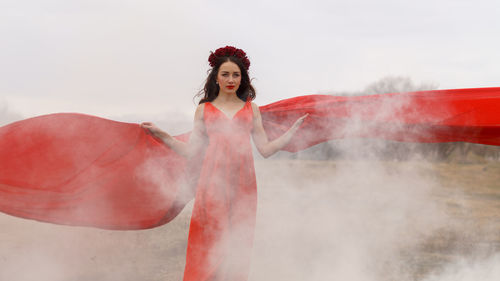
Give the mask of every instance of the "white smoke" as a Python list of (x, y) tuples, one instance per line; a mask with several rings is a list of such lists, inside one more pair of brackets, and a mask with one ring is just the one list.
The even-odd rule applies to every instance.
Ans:
[[(405, 162), (379, 161), (381, 152), (392, 152), (386, 148), (388, 142), (369, 142), (350, 139), (332, 143), (344, 158), (333, 161), (304, 161), (297, 163), (277, 159), (265, 162), (258, 162), (259, 190), (259, 215), (257, 219), (256, 243), (250, 280), (351, 280), (355, 281), (400, 280), (451, 280), (456, 272), (461, 275), (481, 269), (488, 269), (490, 276), (497, 278), (499, 267), (490, 261), (498, 259), (490, 256), (496, 251), (488, 236), (495, 235), (494, 229), (489, 230), (470, 222), (468, 195), (455, 188), (440, 183), (440, 166), (415, 155)], [(388, 77), (370, 85), (362, 94), (375, 94), (433, 89), (431, 83), (416, 85), (406, 77)], [(412, 103), (409, 99), (381, 104), (374, 121), (386, 119), (394, 114), (396, 110), (408, 110)], [(354, 132), (361, 130), (359, 119), (354, 119), (345, 129)], [(473, 264), (459, 263), (459, 259), (468, 259), (482, 254), (483, 260)], [(460, 217), (451, 206), (459, 204), (459, 210), (467, 214)], [(465, 275), (464, 281), (487, 280)], [(398, 124), (386, 124), (397, 130)], [(450, 171), (458, 175), (459, 171)]]
[(454, 264), (448, 265), (443, 271), (438, 274), (433, 274), (422, 281), (471, 281), (475, 280), (486, 281), (495, 281), (500, 280), (500, 253), (479, 261), (472, 261), (462, 260)]
[(8, 105), (9, 104), (5, 101), (0, 101), (0, 126), (1, 126), (23, 119), (23, 116), (20, 114), (11, 110)]
[(411, 166), (400, 167), (393, 163), (381, 163), (374, 161), (343, 161), (341, 162), (313, 162), (303, 171), (297, 171), (293, 163), (267, 163), (257, 172), (265, 179), (269, 177), (266, 173), (266, 167), (272, 173), (278, 172), (269, 165), (278, 165), (287, 176), (278, 178), (271, 184), (266, 184), (267, 191), (260, 189), (261, 197), (266, 198), (260, 201), (257, 234), (256, 250), (254, 255), (252, 280), (328, 280), (332, 279), (349, 280), (392, 280), (388, 276), (399, 277), (406, 274), (402, 251), (412, 249), (446, 224), (447, 216), (439, 203), (431, 200), (432, 190), (436, 187), (436, 183), (421, 175), (421, 170)]
[[(364, 281), (393, 280), (452, 281), (498, 280), (500, 267), (498, 251), (493, 245), (479, 243), (488, 235), (498, 237), (494, 228), (478, 230), (467, 215), (471, 211), (466, 194), (443, 186), (436, 171), (441, 166), (422, 160), (412, 160), (401, 162), (381, 161), (373, 157), (374, 150), (382, 150), (384, 144), (366, 147), (362, 142), (347, 140), (335, 144), (351, 158), (333, 161), (302, 160), (298, 161), (274, 159), (256, 161), (258, 196), (257, 223), (249, 280), (341, 280)], [(108, 231), (75, 227), (57, 226), (14, 218), (2, 214), (0, 218), (0, 280), (32, 281), (75, 280), (181, 280), (184, 267), (188, 228), (193, 201), (177, 218), (163, 227), (142, 231)], [(231, 244), (232, 258), (237, 259), (239, 250), (237, 245)], [(244, 234), (252, 231), (243, 224), (236, 230)], [(154, 164), (142, 175), (151, 177)], [(456, 204), (460, 205), (459, 211), (450, 208)], [(166, 121), (165, 126), (174, 126)]]

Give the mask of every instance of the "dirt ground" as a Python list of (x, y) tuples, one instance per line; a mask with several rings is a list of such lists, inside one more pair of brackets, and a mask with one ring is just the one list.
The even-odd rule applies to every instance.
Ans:
[[(0, 281), (59, 281), (142, 280), (146, 281), (173, 280), (182, 280), (189, 220), (193, 202), (191, 202), (179, 216), (169, 224), (155, 229), (139, 231), (110, 231), (88, 228), (53, 225), (22, 219), (0, 214)], [(439, 183), (440, 188), (432, 189), (432, 200), (444, 207), (450, 222), (408, 247), (400, 247), (397, 254), (398, 266), (404, 264), (408, 280), (424, 280), (428, 274), (460, 258), (478, 258), (500, 252), (500, 163), (478, 163), (474, 164), (414, 162), (392, 162), (381, 164), (388, 169), (417, 169), (420, 175)], [(258, 160), (256, 164), (259, 194), (259, 205), (267, 210), (272, 204), (272, 193), (278, 177), (303, 178), (303, 184), (312, 186), (319, 181), (325, 182), (336, 176), (335, 172), (342, 163), (319, 161), (277, 160)], [(259, 259), (264, 252), (256, 239), (254, 259)], [(386, 279), (380, 276), (372, 280), (397, 280), (388, 274)], [(252, 274), (250, 280), (262, 280), (259, 273)], [(267, 214), (259, 212), (257, 221)]]

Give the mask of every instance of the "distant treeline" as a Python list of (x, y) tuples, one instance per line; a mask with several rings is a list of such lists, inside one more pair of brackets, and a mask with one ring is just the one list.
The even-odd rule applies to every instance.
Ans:
[(465, 163), (488, 161), (500, 161), (500, 147), (479, 144), (459, 142), (445, 143), (406, 143), (381, 140), (358, 139), (354, 140), (340, 140), (323, 143), (297, 153), (290, 153), (282, 152), (276, 157), (293, 159), (324, 160), (357, 159), (369, 158), (389, 161), (405, 161), (413, 159), (424, 159), (430, 161), (449, 161)]

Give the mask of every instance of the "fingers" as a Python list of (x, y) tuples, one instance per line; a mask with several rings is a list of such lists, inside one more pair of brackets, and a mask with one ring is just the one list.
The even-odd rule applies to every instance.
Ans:
[(306, 113), (306, 114), (298, 118), (295, 123), (294, 126), (298, 128), (300, 126), (301, 126), (305, 119), (306, 118), (308, 117), (309, 113)]
[(306, 113), (306, 114), (298, 118), (298, 120), (303, 120), (309, 116), (309, 113)]
[(152, 122), (143, 122), (139, 125), (143, 128), (150, 128), (154, 126)]
[(310, 113), (306, 113), (306, 114), (300, 117), (299, 119), (300, 121), (304, 121), (306, 117), (307, 118), (309, 114)]

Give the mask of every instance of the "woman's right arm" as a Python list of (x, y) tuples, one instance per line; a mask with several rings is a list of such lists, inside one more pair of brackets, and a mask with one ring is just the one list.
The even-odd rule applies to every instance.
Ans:
[(203, 145), (206, 135), (203, 117), (204, 104), (200, 104), (197, 108), (195, 113), (193, 129), (190, 135), (189, 141), (187, 143), (179, 140), (159, 128), (151, 122), (145, 122), (141, 123), (141, 127), (149, 130), (153, 135), (159, 139), (166, 145), (173, 150), (179, 154), (187, 158), (191, 158), (199, 152)]

